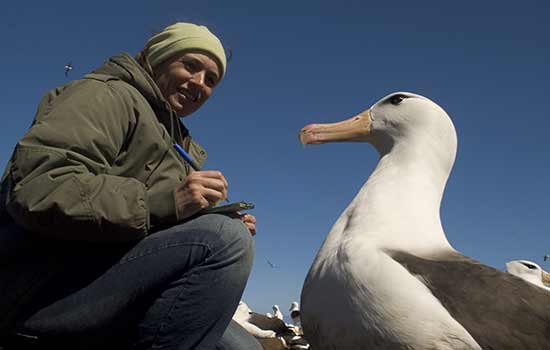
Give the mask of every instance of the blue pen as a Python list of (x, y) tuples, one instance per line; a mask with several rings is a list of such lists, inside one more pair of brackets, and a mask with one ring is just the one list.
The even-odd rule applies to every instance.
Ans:
[[(200, 167), (199, 166), (185, 150), (185, 149), (178, 144), (174, 142), (174, 147), (176, 150), (192, 168), (196, 171), (200, 171)], [(228, 198), (227, 197), (224, 201), (229, 202)]]
[(198, 165), (184, 149), (183, 147), (176, 143), (174, 143), (174, 146), (177, 151), (192, 168), (196, 171), (200, 171), (200, 167)]

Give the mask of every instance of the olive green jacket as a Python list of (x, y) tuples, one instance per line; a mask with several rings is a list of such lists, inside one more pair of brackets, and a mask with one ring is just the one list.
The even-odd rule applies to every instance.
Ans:
[(123, 53), (113, 57), (91, 74), (48, 92), (41, 101), (32, 126), (18, 143), (7, 166), (1, 183), (0, 214), (4, 220), (12, 220), (29, 231), (50, 237), (81, 240), (131, 240), (146, 236), (155, 226), (173, 224), (179, 221), (175, 207), (175, 188), (188, 173), (188, 166), (173, 148), (173, 140), (177, 140), (201, 166), (207, 154), (192, 138), (163, 97), (153, 80), (130, 55)]

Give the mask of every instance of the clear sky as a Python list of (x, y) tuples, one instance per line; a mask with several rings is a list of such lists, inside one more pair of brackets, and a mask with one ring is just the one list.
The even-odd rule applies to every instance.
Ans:
[[(550, 75), (550, 2), (546, 1), (297, 1), (168, 1), (31, 1), (8, 1), (0, 10), (1, 73), (0, 102), (3, 125), (0, 131), (0, 164), (4, 166), (14, 146), (32, 121), (38, 101), (47, 90), (66, 82), (63, 67), (70, 60), (74, 67), (68, 79), (80, 78), (115, 53), (125, 51), (135, 54), (152, 33), (175, 21), (191, 21), (209, 26), (234, 53), (226, 77), (203, 108), (184, 120), (195, 138), (210, 152), (205, 168), (221, 170), (229, 182), (229, 199), (252, 201), (257, 207), (251, 212), (258, 217), (255, 264), (243, 298), (255, 311), (268, 312), (277, 303), (286, 315), (291, 302), (299, 299), (301, 286), (314, 257), (331, 226), (367, 178), (377, 162), (377, 154), (370, 145), (359, 143), (301, 147), (297, 131), (307, 123), (338, 121), (368, 108), (382, 96), (394, 91), (412, 91), (438, 102), (454, 120), (459, 142), (457, 159), (443, 199), (441, 218), (449, 241), (460, 251), (500, 270), (508, 260), (528, 259), (550, 268), (541, 258), (550, 252), (550, 114), (548, 110)], [(271, 269), (267, 259), (279, 267)]]

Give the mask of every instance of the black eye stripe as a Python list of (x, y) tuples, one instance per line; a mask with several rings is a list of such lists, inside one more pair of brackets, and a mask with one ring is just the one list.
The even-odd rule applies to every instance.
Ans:
[(399, 105), (403, 100), (407, 98), (408, 97), (402, 94), (397, 94), (388, 98), (388, 102), (394, 105)]
[(536, 269), (538, 268), (534, 265), (528, 263), (522, 262), (523, 265), (530, 269)]

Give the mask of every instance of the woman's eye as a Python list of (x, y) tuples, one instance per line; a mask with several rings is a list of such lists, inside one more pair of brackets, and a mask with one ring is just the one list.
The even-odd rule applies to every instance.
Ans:
[(216, 86), (219, 81), (218, 75), (210, 71), (207, 71), (205, 74), (205, 82), (207, 86), (212, 87)]
[(212, 78), (208, 78), (207, 77), (206, 82), (209, 87), (213, 87), (216, 83), (216, 81)]
[(196, 62), (192, 61), (182, 61), (183, 64), (186, 69), (190, 71), (194, 71), (197, 70), (198, 66), (197, 66)]
[(390, 103), (394, 105), (399, 105), (405, 98), (405, 96), (401, 95), (394, 95), (396, 96), (392, 96), (390, 100)]

